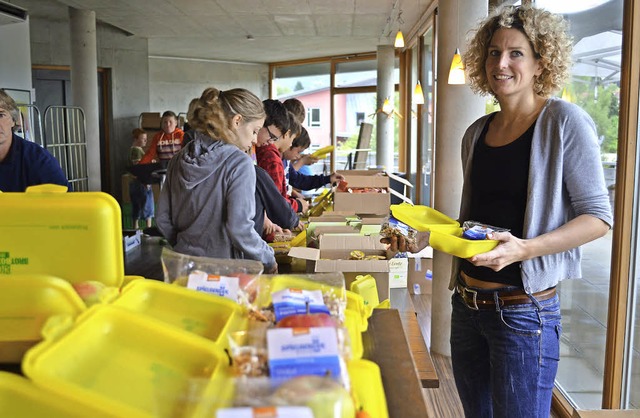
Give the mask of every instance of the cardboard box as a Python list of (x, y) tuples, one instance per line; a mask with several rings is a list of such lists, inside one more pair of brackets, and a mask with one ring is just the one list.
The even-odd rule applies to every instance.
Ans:
[[(331, 272), (343, 272), (347, 290), (357, 275), (371, 274), (376, 280), (379, 298), (382, 301), (389, 298), (390, 285), (404, 282), (406, 286), (407, 264), (407, 259), (389, 259), (390, 254), (385, 250), (384, 245), (379, 242), (380, 236), (342, 235), (325, 234), (320, 236), (318, 248), (311, 248), (293, 247), (288, 254), (293, 257), (307, 260), (306, 272), (310, 273)], [(385, 256), (386, 260), (350, 260), (350, 253), (354, 250), (364, 251), (365, 255), (380, 255)]]
[(344, 176), (349, 188), (377, 188), (384, 189), (385, 193), (355, 193), (343, 192), (336, 190), (334, 197), (334, 211), (349, 211), (358, 214), (373, 214), (384, 215), (388, 214), (390, 205), (389, 182), (389, 178), (382, 171), (374, 170), (349, 170), (347, 171), (336, 171)]
[[(409, 253), (408, 264), (407, 269), (408, 267), (407, 287), (411, 295), (415, 294), (415, 284), (420, 285), (420, 294), (432, 294), (433, 251), (431, 247), (427, 247), (418, 253)], [(432, 277), (428, 277), (428, 271)]]

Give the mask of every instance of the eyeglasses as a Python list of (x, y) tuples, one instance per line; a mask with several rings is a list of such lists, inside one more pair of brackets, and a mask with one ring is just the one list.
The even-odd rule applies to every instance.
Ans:
[(265, 127), (269, 135), (270, 140), (275, 142), (276, 141), (282, 137), (282, 133), (280, 136), (276, 136), (270, 131), (268, 127)]

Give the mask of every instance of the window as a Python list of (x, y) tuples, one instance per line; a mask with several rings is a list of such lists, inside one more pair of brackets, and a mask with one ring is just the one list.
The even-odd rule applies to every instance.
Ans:
[(308, 108), (307, 111), (307, 115), (306, 119), (307, 121), (308, 127), (319, 127), (321, 126), (320, 119), (320, 109), (318, 108)]

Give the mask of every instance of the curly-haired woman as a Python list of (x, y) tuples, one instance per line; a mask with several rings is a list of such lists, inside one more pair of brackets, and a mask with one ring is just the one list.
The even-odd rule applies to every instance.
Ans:
[[(493, 96), (501, 110), (477, 119), (465, 132), (462, 142), (463, 185), (460, 218), (510, 230), (488, 234), (488, 238), (500, 241), (494, 250), (465, 259), (454, 258), (450, 287), (454, 292), (452, 300), (451, 346), (453, 370), (457, 388), (467, 417), (549, 417), (552, 392), (560, 354), (561, 315), (556, 286), (563, 279), (580, 277), (581, 245), (603, 236), (612, 226), (612, 217), (602, 169), (595, 125), (590, 117), (577, 106), (552, 96), (569, 76), (572, 43), (562, 17), (530, 6), (506, 6), (495, 11), (478, 25), (462, 58), (474, 92)], [(393, 249), (406, 247), (405, 241), (391, 243)]]
[(464, 175), (460, 218), (505, 228), (511, 232), (495, 232), (489, 238), (500, 241), (493, 251), (455, 262), (450, 287), (454, 289), (451, 344), (455, 380), (467, 417), (548, 417), (558, 363), (561, 328), (560, 306), (555, 288), (560, 280), (581, 277), (579, 246), (605, 235), (613, 222), (602, 168), (595, 124), (579, 106), (550, 96), (559, 90), (569, 75), (572, 43), (563, 17), (528, 6), (507, 6), (496, 11), (478, 26), (463, 59), (474, 92), (493, 95), (501, 110), (476, 120), (467, 130), (462, 140), (462, 160)]

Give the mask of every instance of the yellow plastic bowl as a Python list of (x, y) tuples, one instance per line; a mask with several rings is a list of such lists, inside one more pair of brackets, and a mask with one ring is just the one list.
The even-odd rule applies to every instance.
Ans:
[(111, 417), (111, 415), (103, 413), (88, 406), (78, 404), (46, 390), (34, 384), (29, 380), (16, 374), (0, 371), (0, 411), (3, 417), (33, 417), (64, 418), (81, 417), (104, 418)]
[(63, 314), (75, 317), (86, 310), (86, 306), (71, 285), (66, 281), (60, 278), (44, 275), (29, 275), (5, 277), (0, 280), (0, 333), (0, 362), (9, 363), (19, 363), (26, 350), (42, 339), (41, 332), (46, 320), (51, 316)]
[(465, 259), (483, 253), (493, 250), (498, 244), (498, 240), (470, 240), (462, 237), (463, 228), (458, 228), (454, 231), (447, 231), (435, 229), (430, 232), (429, 244), (433, 249)]
[(132, 283), (124, 289), (120, 297), (114, 301), (113, 305), (157, 319), (175, 327), (188, 331), (216, 342), (221, 348), (225, 348), (227, 344), (227, 333), (245, 329), (248, 321), (245, 310), (235, 302), (226, 298), (152, 280), (140, 280)]
[(413, 205), (406, 203), (391, 205), (390, 208), (393, 217), (419, 231), (429, 231), (439, 227), (459, 227), (459, 223), (455, 220), (428, 206), (420, 205)]
[(212, 391), (226, 390), (226, 387), (212, 387), (215, 377), (221, 376), (227, 368), (228, 360), (224, 352), (213, 343), (201, 337), (129, 311), (109, 305), (97, 305), (83, 313), (74, 324), (61, 323), (48, 327), (45, 340), (28, 351), (25, 356), (22, 365), (25, 375), (40, 386), (70, 400), (85, 405), (91, 405), (115, 416), (134, 418), (162, 418), (194, 416), (192, 409), (204, 408), (212, 396)]

